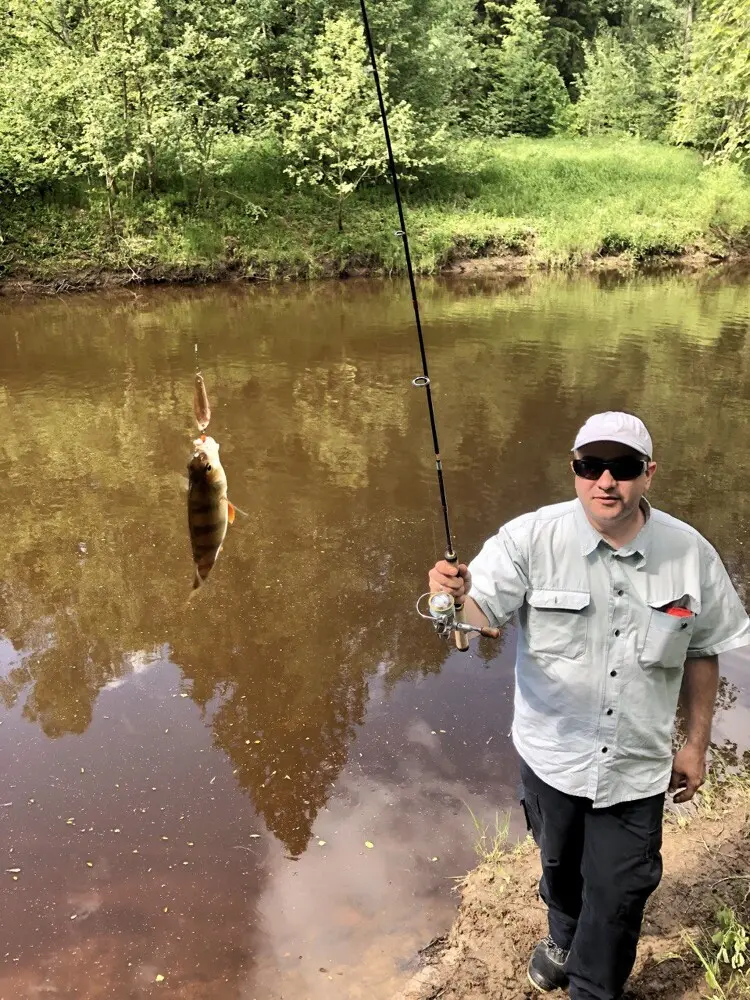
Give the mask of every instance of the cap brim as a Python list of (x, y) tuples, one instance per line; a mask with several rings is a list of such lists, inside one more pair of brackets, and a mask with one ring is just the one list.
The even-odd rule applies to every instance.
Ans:
[(571, 450), (572, 453), (584, 446), (597, 442), (604, 442), (617, 443), (630, 448), (639, 454), (645, 457), (650, 457), (649, 453), (644, 451), (642, 442), (637, 441), (626, 434), (615, 434), (606, 436), (596, 435), (588, 435), (576, 440)]

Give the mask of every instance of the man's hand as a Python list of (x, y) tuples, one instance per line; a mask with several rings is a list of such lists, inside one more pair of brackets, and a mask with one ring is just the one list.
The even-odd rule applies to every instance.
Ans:
[(706, 769), (706, 752), (695, 746), (688, 743), (676, 753), (673, 763), (672, 774), (669, 789), (670, 793), (678, 793), (673, 795), (673, 801), (678, 804), (686, 802), (692, 799), (695, 793), (705, 781)]
[(453, 596), (457, 604), (462, 604), (471, 587), (471, 577), (467, 565), (463, 564), (456, 565), (441, 559), (429, 572), (430, 593), (448, 593)]

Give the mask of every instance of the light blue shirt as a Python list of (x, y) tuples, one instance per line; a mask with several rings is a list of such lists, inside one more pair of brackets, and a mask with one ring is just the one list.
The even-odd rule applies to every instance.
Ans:
[[(695, 529), (642, 501), (647, 523), (629, 545), (614, 550), (590, 524), (578, 499), (529, 513), (504, 525), (469, 565), (473, 584), (470, 594), (494, 626), (504, 625), (515, 613), (519, 624), (513, 738), (518, 752), (536, 774), (556, 789), (592, 800), (597, 808), (660, 793), (668, 788), (672, 764), (672, 735), (685, 658), (713, 655), (750, 644), (750, 622), (717, 552)], [(692, 617), (675, 617), (662, 610), (668, 605), (689, 608)]]

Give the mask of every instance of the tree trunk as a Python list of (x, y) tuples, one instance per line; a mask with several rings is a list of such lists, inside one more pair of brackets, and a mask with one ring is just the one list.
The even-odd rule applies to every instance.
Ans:
[(105, 174), (105, 179), (107, 198), (107, 204), (110, 227), (111, 232), (114, 236), (113, 196), (114, 178), (108, 173)]

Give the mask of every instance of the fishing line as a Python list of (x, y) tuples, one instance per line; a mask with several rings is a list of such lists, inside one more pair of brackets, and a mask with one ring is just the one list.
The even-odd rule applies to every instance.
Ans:
[(387, 115), (365, 0), (360, 0), (360, 6), (372, 70), (375, 82), (388, 155), (390, 173), (399, 215), (400, 228), (396, 235), (401, 237), (403, 244), (421, 357), (423, 374), (413, 380), (413, 385), (425, 389), (434, 449), (438, 483), (442, 508), (447, 547), (446, 554), (447, 561), (458, 562), (453, 545), (438, 437), (427, 359), (406, 224), (388, 123)]

